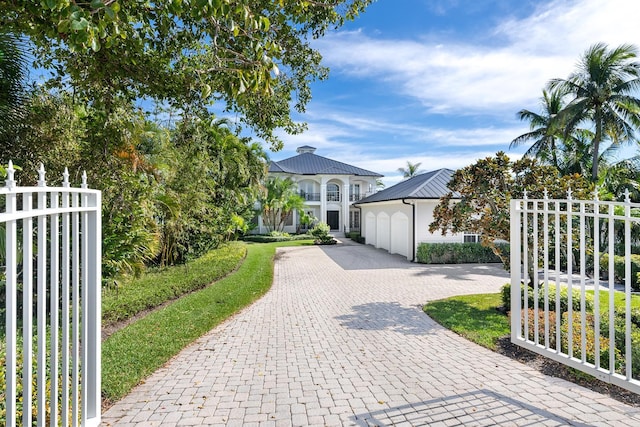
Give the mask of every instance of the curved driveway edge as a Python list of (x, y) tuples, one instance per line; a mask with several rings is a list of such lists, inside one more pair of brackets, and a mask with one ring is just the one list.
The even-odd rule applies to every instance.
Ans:
[(427, 301), (459, 294), (496, 292), (509, 278), (499, 266), (474, 265), (430, 266), (409, 263), (405, 259), (368, 246), (346, 243), (327, 247), (296, 247), (278, 249), (273, 287), (263, 298), (196, 341), (103, 415), (103, 425), (124, 426), (182, 425), (275, 426), (504, 425), (640, 425), (640, 410), (566, 381), (547, 376), (516, 361), (477, 346), (436, 324), (419, 308)]

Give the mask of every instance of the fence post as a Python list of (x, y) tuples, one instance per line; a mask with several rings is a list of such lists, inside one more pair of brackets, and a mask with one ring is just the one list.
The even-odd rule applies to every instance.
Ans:
[(521, 337), (521, 273), (521, 204), (519, 200), (513, 199), (510, 202), (510, 216), (511, 220), (510, 229), (510, 259), (511, 281), (511, 339), (513, 343)]
[[(6, 295), (6, 375), (5, 379), (6, 385), (6, 422), (7, 426), (16, 425), (16, 377), (17, 371), (16, 367), (17, 361), (17, 242), (17, 220), (7, 220), (5, 245), (6, 275), (5, 289)], [(5, 186), (9, 191), (6, 196), (6, 210), (7, 214), (15, 213), (17, 209), (15, 186), (13, 163), (9, 161)]]

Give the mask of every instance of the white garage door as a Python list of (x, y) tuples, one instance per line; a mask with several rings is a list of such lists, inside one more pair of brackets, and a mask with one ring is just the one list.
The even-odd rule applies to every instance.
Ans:
[(370, 245), (376, 246), (376, 220), (375, 215), (371, 212), (367, 212), (365, 219), (365, 243)]
[(390, 228), (389, 226), (390, 222), (388, 214), (384, 212), (378, 214), (377, 221), (376, 233), (377, 237), (376, 247), (381, 248), (386, 250), (390, 250)]
[(409, 223), (408, 218), (404, 213), (396, 212), (391, 216), (391, 244), (390, 253), (400, 254), (408, 258), (409, 254)]

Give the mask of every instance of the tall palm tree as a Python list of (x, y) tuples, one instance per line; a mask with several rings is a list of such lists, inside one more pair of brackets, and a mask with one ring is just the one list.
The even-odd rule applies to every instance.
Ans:
[(640, 87), (640, 63), (635, 61), (638, 55), (638, 49), (631, 45), (622, 45), (610, 50), (605, 43), (598, 43), (589, 48), (580, 59), (577, 70), (566, 79), (554, 79), (549, 82), (549, 88), (575, 96), (562, 111), (562, 121), (565, 125), (565, 135), (571, 134), (579, 125), (587, 123), (593, 126), (594, 136), (592, 142), (592, 161), (591, 180), (596, 183), (598, 176), (598, 161), (602, 142), (608, 139), (613, 144), (629, 143), (636, 140), (635, 132), (640, 122), (640, 99), (633, 96)]
[(399, 172), (403, 174), (403, 178), (410, 178), (415, 176), (422, 172), (419, 168), (421, 166), (421, 162), (416, 163), (414, 164), (409, 161), (406, 162), (407, 166), (408, 167), (404, 168), (402, 167), (397, 169), (398, 171)]
[(0, 141), (4, 142), (11, 138), (22, 122), (25, 112), (26, 97), (24, 87), (24, 81), (26, 74), (26, 63), (24, 46), (17, 37), (11, 34), (0, 31)]
[(522, 121), (529, 121), (530, 125), (530, 131), (515, 138), (510, 144), (510, 148), (515, 148), (527, 142), (533, 142), (530, 148), (525, 152), (525, 156), (535, 157), (558, 168), (558, 160), (557, 155), (558, 145), (558, 141), (563, 138), (563, 130), (558, 115), (562, 110), (564, 106), (563, 98), (564, 94), (557, 90), (548, 91), (543, 89), (543, 95), (541, 99), (542, 112), (540, 114), (525, 109), (521, 110), (517, 113), (517, 117)]

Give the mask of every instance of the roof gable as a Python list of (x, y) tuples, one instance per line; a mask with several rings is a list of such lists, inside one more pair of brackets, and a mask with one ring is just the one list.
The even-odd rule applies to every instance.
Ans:
[[(358, 204), (406, 199), (438, 199), (450, 192), (447, 186), (455, 171), (448, 169), (439, 169), (433, 171), (424, 173), (400, 182), (359, 201)], [(459, 198), (458, 194), (454, 192), (454, 198)]]
[(269, 167), (269, 172), (279, 172), (304, 175), (354, 175), (359, 176), (382, 177), (383, 175), (341, 162), (330, 159), (308, 152), (304, 152), (300, 154), (280, 161), (272, 161)]

